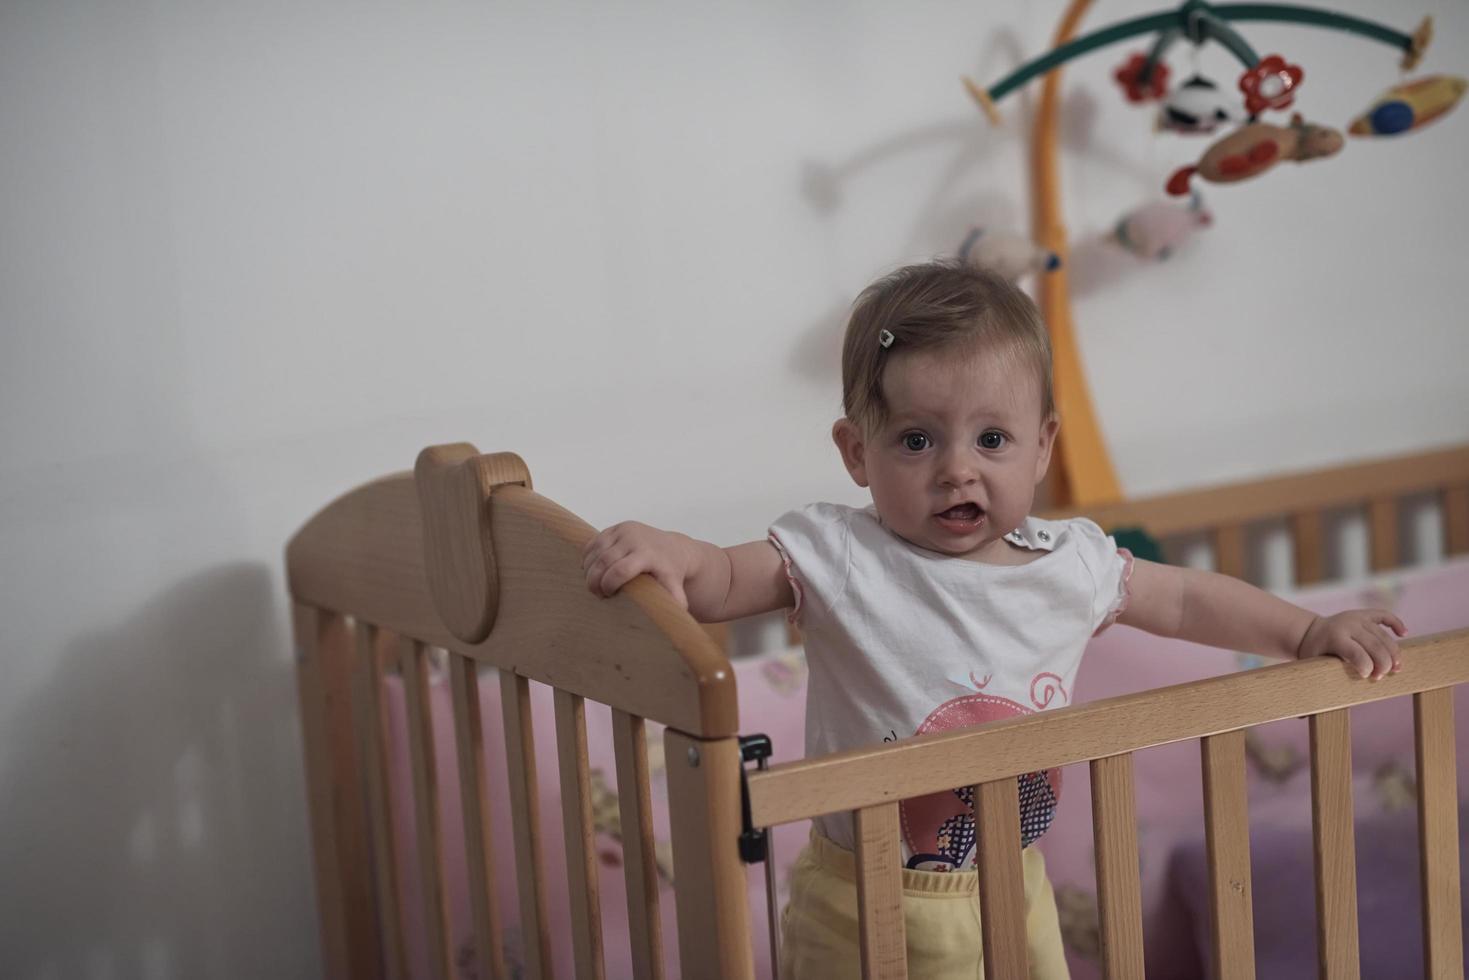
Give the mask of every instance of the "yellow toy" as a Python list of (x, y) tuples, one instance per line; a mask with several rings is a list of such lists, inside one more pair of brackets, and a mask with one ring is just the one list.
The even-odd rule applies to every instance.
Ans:
[(1397, 135), (1420, 128), (1451, 111), (1457, 105), (1469, 84), (1463, 77), (1444, 75), (1433, 75), (1399, 84), (1387, 90), (1368, 109), (1349, 124), (1348, 132), (1354, 136), (1386, 136)]

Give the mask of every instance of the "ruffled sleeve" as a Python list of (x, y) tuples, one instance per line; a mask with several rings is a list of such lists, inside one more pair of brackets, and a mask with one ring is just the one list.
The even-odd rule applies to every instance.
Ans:
[(1077, 518), (1070, 522), (1072, 532), (1076, 535), (1080, 557), (1092, 577), (1094, 588), (1091, 615), (1094, 636), (1115, 622), (1126, 608), (1130, 594), (1130, 579), (1135, 559), (1128, 549), (1118, 547), (1114, 539), (1104, 534), (1098, 525), (1084, 518)]
[(845, 588), (850, 556), (850, 508), (832, 504), (816, 503), (791, 511), (779, 518), (769, 529), (769, 539), (780, 554), (795, 597), (795, 604), (789, 618), (792, 623), (800, 623), (803, 615), (813, 608), (821, 612), (829, 611)]

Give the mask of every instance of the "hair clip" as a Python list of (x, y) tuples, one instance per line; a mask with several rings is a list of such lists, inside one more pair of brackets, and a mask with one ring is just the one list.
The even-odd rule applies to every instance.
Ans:
[(885, 349), (890, 348), (893, 343), (895, 338), (892, 332), (884, 328), (879, 331), (879, 342), (881, 347)]

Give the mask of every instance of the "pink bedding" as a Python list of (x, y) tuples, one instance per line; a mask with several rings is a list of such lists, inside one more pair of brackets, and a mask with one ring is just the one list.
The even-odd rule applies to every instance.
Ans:
[[(1138, 753), (1136, 771), (1148, 976), (1201, 977), (1207, 907), (1201, 876), (1202, 798), (1197, 745), (1189, 742)], [(1262, 848), (1296, 847), (1304, 812), (1304, 876), (1310, 886), (1309, 781), (1304, 775), (1306, 723), (1293, 721), (1267, 726), (1251, 739), (1250, 793), (1257, 886), (1257, 944), (1262, 977), (1301, 975), (1270, 968), (1298, 963), (1302, 945), (1314, 957), (1311, 902), (1293, 904), (1302, 921), (1272, 930), (1282, 917), (1258, 906), (1281, 862), (1261, 866)], [(1388, 854), (1404, 850), (1403, 837), (1411, 827), (1413, 757), (1411, 705), (1397, 702), (1352, 711), (1358, 812)], [(1247, 664), (1235, 654), (1160, 639), (1117, 626), (1093, 641), (1078, 681), (1078, 700), (1089, 700), (1226, 673)], [(1087, 767), (1074, 765), (1065, 775), (1062, 802), (1053, 826), (1041, 843), (1057, 893), (1074, 977), (1095, 977), (1096, 919)], [(1311, 590), (1293, 598), (1320, 613), (1367, 604), (1393, 607), (1416, 634), (1469, 626), (1469, 562), (1459, 561), (1380, 579), (1369, 585)], [(631, 975), (608, 711), (588, 703), (587, 722), (594, 783), (603, 787), (596, 807), (606, 974), (613, 979)], [(802, 749), (805, 670), (800, 651), (784, 651), (736, 661), (743, 730), (771, 736), (775, 763), (799, 757)], [(532, 684), (544, 848), (556, 972), (571, 976), (570, 923), (550, 690)], [(476, 964), (465, 878), (460, 866), (463, 844), (447, 684), (432, 686), (453, 950), (458, 977), (485, 977)], [(410, 976), (430, 977), (414, 845), (410, 767), (402, 695), (394, 690), (387, 699), (391, 737), (390, 765)], [(489, 759), (500, 907), (508, 958), (519, 963), (523, 948), (515, 892), (503, 752), (491, 750)], [(660, 898), (668, 977), (679, 975), (660, 736), (649, 726), (655, 821), (664, 881)], [(1363, 861), (1363, 885), (1372, 887), (1372, 901), (1402, 906), (1416, 886), (1416, 864), (1396, 878)], [(769, 976), (763, 869), (750, 869), (749, 886), (757, 975)], [(805, 823), (776, 829), (774, 852), (783, 903), (785, 871), (807, 837)], [(499, 696), (488, 676), (481, 687), (485, 729), (498, 742)], [(1468, 786), (1469, 724), (1458, 726), (1461, 795)], [(1391, 948), (1417, 961), (1404, 942)], [(1461, 692), (1459, 717), (1469, 713)]]
[[(1251, 813), (1258, 977), (1293, 977), (1315, 974), (1314, 893), (1311, 847), (1308, 726), (1304, 720), (1288, 720), (1257, 728), (1248, 738), (1248, 790)], [(1196, 978), (1207, 975), (1207, 869), (1202, 863), (1202, 783), (1198, 744), (1186, 741), (1137, 753), (1135, 771), (1148, 977)], [(1407, 698), (1352, 709), (1354, 796), (1360, 846), (1373, 840), (1410, 858), (1390, 865), (1359, 859), (1359, 909), (1389, 904), (1403, 910), (1416, 901), (1417, 878), (1412, 705)], [(1260, 663), (1259, 659), (1162, 639), (1134, 630), (1113, 628), (1092, 642), (1078, 680), (1078, 700), (1094, 700), (1204, 678)], [(1096, 912), (1089, 784), (1086, 766), (1071, 766), (1065, 773), (1066, 794), (1049, 834), (1041, 842), (1057, 893), (1074, 978), (1096, 978)], [(1469, 561), (1461, 560), (1375, 579), (1372, 583), (1304, 590), (1291, 598), (1314, 611), (1327, 614), (1364, 605), (1395, 609), (1414, 635), (1469, 627)], [(1411, 973), (1417, 968), (1418, 919), (1415, 912), (1394, 941), (1385, 941), (1381, 929), (1364, 930), (1363, 976), (1403, 975), (1397, 970), (1373, 972), (1373, 957), (1391, 955)], [(1457, 725), (1460, 800), (1469, 788), (1469, 724)], [(1460, 688), (1455, 699), (1458, 718), (1469, 717), (1469, 690)], [(1280, 896), (1289, 893), (1293, 902), (1280, 906)]]
[[(631, 977), (631, 959), (609, 709), (588, 701), (586, 711), (590, 765), (594, 788), (606, 977)], [(548, 911), (556, 976), (572, 976), (571, 925), (551, 689), (531, 684), (544, 861), (550, 896)], [(466, 877), (460, 865), (464, 851), (449, 688), (440, 677), (430, 688), (441, 804), (455, 976), (466, 980), (489, 975), (476, 965)], [(746, 730), (764, 732), (773, 739), (772, 763), (801, 758), (803, 744), (805, 665), (799, 649), (746, 659), (735, 663), (742, 718), (761, 719)], [(418, 870), (407, 726), (401, 687), (391, 680), (387, 705), (391, 749), (389, 763), (409, 974), (412, 978), (432, 978)], [(493, 676), (481, 679), (483, 723), (487, 736), (495, 867), (504, 940), (512, 976), (519, 976), (524, 951), (516, 893), (505, 758), (498, 744), (502, 714)], [(656, 842), (660, 868), (660, 907), (667, 976), (678, 977), (676, 927), (661, 726), (647, 726)], [(758, 976), (770, 976), (763, 867), (754, 866), (748, 874)], [(806, 839), (809, 822), (777, 828), (773, 848), (778, 867), (787, 868)]]

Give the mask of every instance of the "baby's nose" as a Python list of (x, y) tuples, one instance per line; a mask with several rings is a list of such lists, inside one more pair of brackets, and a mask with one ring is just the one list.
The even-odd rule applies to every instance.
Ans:
[(970, 485), (978, 480), (978, 469), (972, 458), (965, 454), (950, 453), (945, 457), (939, 471), (939, 484), (946, 487), (954, 487)]

